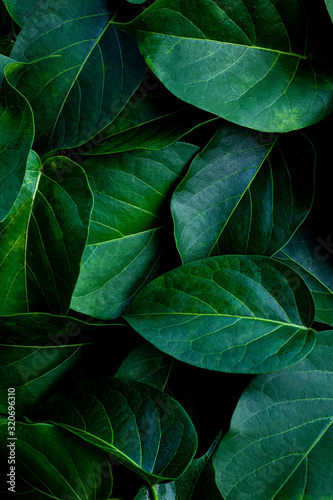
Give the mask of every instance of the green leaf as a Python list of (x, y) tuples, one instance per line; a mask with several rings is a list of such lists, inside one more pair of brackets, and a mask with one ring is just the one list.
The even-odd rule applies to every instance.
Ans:
[(35, 424), (27, 424), (16, 421), (15, 431), (18, 441), (8, 440), (7, 421), (0, 424), (0, 448), (8, 455), (8, 443), (14, 443), (15, 455), (15, 484), (19, 478), (25, 482), (21, 485), (18, 498), (35, 500), (39, 500), (52, 498), (58, 500), (67, 499), (108, 500), (112, 490), (112, 469), (107, 457), (97, 449), (88, 445), (71, 433), (55, 426), (43, 423)]
[(314, 190), (315, 155), (311, 143), (304, 135), (297, 132), (286, 135), (265, 137), (254, 131), (225, 123), (218, 130), (206, 147), (193, 161), (187, 174), (174, 192), (171, 203), (171, 208), (175, 226), (175, 238), (179, 252), (184, 263), (219, 254), (257, 254), (270, 256), (285, 245), (308, 214), (312, 205)]
[[(177, 480), (173, 482), (159, 484), (155, 486), (157, 498), (163, 500), (201, 500), (205, 499), (214, 500), (223, 500), (221, 494), (218, 489), (215, 482), (215, 470), (212, 463), (213, 453), (218, 443), (218, 439), (204, 456), (194, 460), (182, 476)], [(139, 491), (134, 500), (151, 500), (148, 488), (143, 486)]]
[(212, 257), (181, 266), (159, 277), (149, 284), (137, 295), (124, 317), (134, 329), (160, 350), (180, 360), (199, 367), (218, 371), (238, 373), (262, 373), (284, 368), (298, 362), (311, 351), (315, 342), (314, 333), (309, 330), (313, 317), (313, 303), (311, 294), (300, 276), (289, 268), (267, 256), (228, 256)]
[(144, 342), (132, 351), (130, 353), (124, 360), (116, 372), (115, 377), (120, 378), (137, 381), (164, 391), (166, 385), (174, 362), (173, 358), (161, 352), (148, 342)]
[(140, 83), (145, 73), (145, 65), (133, 40), (110, 24), (112, 3), (105, 0), (97, 0), (91, 3), (84, 0), (63, 0), (56, 2), (44, 0), (33, 16), (24, 26), (19, 35), (11, 55), (21, 63), (17, 63), (12, 80), (13, 84), (29, 101), (34, 111), (36, 126), (36, 135), (35, 148), (40, 155), (54, 149), (75, 147), (86, 142), (107, 126), (121, 110)]
[(330, 257), (333, 251), (333, 244), (331, 235), (329, 235), (327, 241), (316, 235), (308, 224), (303, 224), (298, 230), (290, 242), (279, 252), (273, 257), (289, 266), (302, 276), (313, 296), (315, 307), (315, 321), (328, 324), (333, 327), (333, 269)]
[(325, 3), (330, 16), (332, 21), (333, 21), (333, 0), (325, 0)]
[(24, 2), (21, 0), (2, 0), (11, 16), (18, 25), (23, 26), (28, 20), (29, 14), (34, 14), (35, 7), (43, 9), (42, 1), (36, 0), (24, 0)]
[(123, 110), (110, 125), (88, 143), (80, 148), (79, 152), (83, 155), (99, 155), (133, 150), (138, 149), (159, 150), (171, 145), (185, 135), (202, 125), (218, 119), (212, 115), (185, 104), (168, 94), (164, 96), (158, 89), (153, 92), (148, 92), (141, 88), (132, 97)]
[(0, 221), (3, 221), (8, 215), (21, 189), (25, 173), (28, 158), (32, 145), (34, 137), (34, 124), (32, 111), (26, 99), (16, 90), (9, 84), (7, 79), (12, 65), (7, 66), (12, 59), (0, 55), (0, 84), (2, 83), (0, 90), (0, 152), (1, 156), (0, 169), (0, 182), (1, 186), (0, 195)]
[(257, 377), (248, 387), (240, 398), (232, 419), (230, 432), (223, 438), (214, 458), (217, 485), (226, 500), (238, 500), (247, 499), (264, 500), (271, 499), (280, 500), (291, 499), (331, 500), (333, 488), (333, 471), (331, 458), (333, 454), (333, 403), (333, 378), (332, 367), (333, 345), (333, 331), (319, 332), (316, 346), (305, 360), (288, 370)]
[(88, 244), (84, 253), (80, 275), (72, 298), (71, 309), (102, 319), (116, 318), (122, 315), (139, 289), (146, 283), (155, 277), (161, 254), (166, 244), (166, 229), (169, 198), (174, 187), (198, 148), (184, 143), (176, 143), (168, 148), (155, 152), (137, 151), (93, 158), (86, 161), (81, 164), (87, 174), (94, 197), (94, 207), (90, 224)]
[(107, 377), (103, 377), (77, 384), (67, 391), (54, 396), (46, 403), (42, 414), (38, 417), (64, 427), (90, 443), (102, 449), (141, 476), (151, 484), (168, 479), (174, 479), (180, 476), (189, 465), (196, 451), (197, 441), (196, 433), (191, 421), (179, 403), (164, 393), (146, 385), (136, 382)]
[(16, 396), (16, 416), (21, 415), (32, 410), (35, 405), (45, 397), (50, 395), (62, 380), (69, 376), (77, 366), (84, 364), (93, 341), (86, 335), (101, 327), (98, 325), (84, 322), (68, 316), (55, 316), (47, 314), (31, 313), (4, 317), (0, 317), (0, 345), (1, 349), (0, 360), (0, 411), (6, 414), (8, 405), (8, 387), (14, 388)]
[(85, 246), (91, 209), (93, 200), (86, 176), (81, 167), (64, 157), (59, 157), (48, 160), (41, 170), (39, 156), (31, 152), (23, 186), (10, 214), (0, 226), (1, 245), (0, 250), (0, 273), (1, 281), (0, 304), (0, 315), (39, 311), (61, 314), (67, 314), (72, 293), (79, 274), (81, 257)]
[[(194, 9), (192, 0), (158, 0), (135, 19), (122, 27), (136, 39), (149, 67), (169, 90), (182, 100), (240, 125), (267, 132), (285, 132), (302, 128), (315, 123), (327, 116), (333, 110), (333, 74), (331, 62), (322, 60), (322, 54), (332, 42), (331, 38), (318, 48), (318, 37), (312, 45), (307, 41), (318, 28), (311, 23), (316, 16), (316, 7), (312, 6), (307, 13), (303, 0), (282, 0), (278, 1), (264, 0), (215, 2), (211, 0), (197, 0)], [(327, 23), (321, 18), (321, 33), (325, 32)]]

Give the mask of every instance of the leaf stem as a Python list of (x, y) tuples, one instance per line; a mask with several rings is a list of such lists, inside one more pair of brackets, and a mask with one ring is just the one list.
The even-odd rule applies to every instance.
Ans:
[(152, 500), (159, 500), (158, 494), (156, 489), (155, 485), (152, 485), (150, 486), (152, 495)]

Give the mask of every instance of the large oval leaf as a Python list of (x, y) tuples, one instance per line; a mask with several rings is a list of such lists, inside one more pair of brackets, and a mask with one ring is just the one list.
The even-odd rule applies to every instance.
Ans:
[(39, 311), (61, 314), (67, 314), (72, 293), (79, 274), (81, 260), (87, 237), (90, 214), (92, 207), (92, 194), (85, 174), (81, 167), (66, 158), (49, 159), (41, 169), (40, 161), (35, 153), (31, 153), (22, 189), (9, 215), (0, 226), (1, 245), (0, 250), (0, 315)]
[(156, 276), (160, 258), (167, 241), (165, 227), (168, 222), (168, 203), (172, 190), (198, 148), (184, 143), (177, 143), (160, 151), (153, 152), (137, 151), (93, 158), (81, 164), (87, 174), (94, 196), (94, 207), (90, 224), (88, 244), (84, 253), (80, 275), (72, 298), (71, 309), (103, 319), (115, 318), (121, 316), (139, 289)]
[(41, 500), (46, 499), (62, 500), (66, 499), (77, 500), (83, 499), (88, 500), (106, 500), (110, 498), (113, 483), (111, 465), (106, 455), (99, 450), (90, 446), (71, 433), (52, 425), (43, 423), (37, 424), (28, 424), (17, 421), (16, 426), (17, 441), (8, 440), (8, 434), (7, 421), (3, 421), (0, 425), (0, 447), (8, 458), (8, 444), (14, 443), (15, 449), (15, 473), (14, 490), (17, 496), (10, 490), (9, 496), (30, 500)]
[[(25, 98), (9, 84), (7, 79), (12, 65), (6, 66), (13, 60), (4, 56), (0, 55), (0, 84), (2, 83), (0, 90), (0, 152), (1, 156), (0, 169), (0, 182), (1, 186), (0, 195), (0, 221), (3, 221), (8, 215), (17, 197), (22, 186), (29, 154), (31, 150), (34, 137), (34, 122), (31, 107)], [(2, 67), (4, 72), (2, 77)]]
[(16, 71), (11, 80), (15, 86), (28, 100), (33, 108), (36, 126), (36, 134), (35, 149), (41, 154), (57, 148), (71, 148), (88, 141), (113, 120), (139, 85), (145, 73), (145, 65), (133, 40), (110, 24), (112, 9), (112, 2), (101, 0), (90, 2), (83, 0), (63, 0), (56, 2), (44, 0), (21, 30), (11, 55), (15, 59), (27, 64), (17, 64)]
[(79, 383), (67, 391), (56, 395), (46, 402), (43, 412), (38, 417), (64, 427), (90, 443), (102, 449), (153, 484), (166, 479), (174, 479), (181, 475), (190, 463), (196, 450), (197, 442), (196, 432), (191, 421), (181, 406), (172, 398), (157, 389), (136, 382), (106, 377)]
[(291, 499), (331, 500), (333, 488), (333, 470), (331, 457), (333, 456), (333, 374), (332, 369), (333, 347), (333, 331), (318, 333), (317, 344), (308, 357), (296, 366), (284, 371), (258, 377), (250, 384), (241, 397), (232, 418), (231, 429), (223, 439), (215, 456), (216, 481), (225, 500), (264, 500), (271, 499), (280, 500)]
[(135, 330), (160, 350), (190, 364), (213, 370), (241, 373), (262, 373), (285, 367), (298, 362), (312, 350), (315, 340), (314, 334), (309, 330), (313, 317), (313, 303), (311, 295), (302, 278), (289, 268), (269, 258), (256, 256), (234, 256), (212, 257), (181, 266), (159, 277), (149, 284), (137, 295), (126, 314), (125, 318)]
[[(303, 0), (263, 0), (248, 1), (248, 0), (216, 2), (212, 0), (197, 0), (194, 9), (192, 0), (158, 0), (133, 21), (122, 27), (135, 37), (148, 65), (166, 87), (180, 99), (241, 125), (266, 132), (285, 132), (305, 127), (320, 120), (333, 110), (333, 73), (330, 63), (322, 64), (320, 51), (309, 43), (309, 31), (317, 29), (311, 25), (319, 6), (306, 13)], [(328, 29), (332, 33), (332, 26), (321, 26), (322, 32)]]
[(308, 214), (312, 205), (314, 190), (315, 155), (311, 143), (304, 135), (297, 132), (286, 135), (266, 137), (248, 129), (225, 123), (218, 130), (206, 147), (193, 161), (187, 174), (174, 192), (171, 203), (171, 208), (175, 226), (175, 236), (178, 249), (184, 263), (219, 254), (257, 254), (270, 256), (284, 246)]
[(316, 235), (309, 225), (305, 223), (298, 230), (291, 240), (281, 251), (273, 256), (288, 266), (289, 266), (302, 276), (313, 296), (315, 307), (315, 321), (328, 324), (333, 327), (333, 267), (330, 259), (333, 249), (331, 234), (326, 241)]

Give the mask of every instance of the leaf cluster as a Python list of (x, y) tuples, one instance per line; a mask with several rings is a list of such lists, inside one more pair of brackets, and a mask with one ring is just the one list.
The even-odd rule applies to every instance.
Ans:
[(0, 416), (1, 497), (22, 500), (64, 499), (133, 500), (331, 500), (333, 488), (333, 274), (332, 265), (333, 243), (329, 178), (333, 101), (333, 2), (326, 0), (168, 0), (1, 0), (0, 5)]

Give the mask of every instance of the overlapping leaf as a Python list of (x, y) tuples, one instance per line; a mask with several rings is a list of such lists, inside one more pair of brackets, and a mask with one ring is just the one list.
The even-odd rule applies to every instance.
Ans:
[(159, 277), (144, 287), (135, 298), (125, 316), (130, 325), (160, 350), (184, 362), (207, 369), (238, 373), (263, 373), (286, 367), (298, 362), (311, 351), (315, 342), (314, 334), (309, 330), (313, 319), (313, 302), (310, 292), (300, 276), (289, 268), (266, 256), (228, 256), (212, 257), (181, 266)]
[[(312, 6), (307, 13), (303, 0), (278, 0), (235, 1), (215, 2), (211, 0), (199, 0), (195, 4), (190, 0), (157, 0), (137, 18), (123, 28), (135, 37), (148, 65), (166, 87), (180, 99), (220, 116), (235, 123), (266, 132), (285, 132), (301, 128), (317, 122), (333, 110), (333, 72), (329, 61), (323, 64), (319, 49), (308, 43), (310, 34), (318, 28), (311, 24), (318, 7)], [(333, 27), (320, 25), (322, 32)]]
[(307, 498), (314, 500), (328, 500), (332, 497), (333, 471), (331, 458), (333, 454), (333, 376), (332, 367), (333, 345), (333, 331), (319, 333), (316, 346), (306, 359), (288, 370), (257, 377), (244, 392), (238, 403), (232, 419), (230, 431), (223, 439), (215, 456), (216, 481), (225, 500), (246, 500), (250, 499), (263, 500), (270, 498), (277, 500)]
[(106, 377), (79, 383), (65, 392), (54, 395), (45, 405), (43, 412), (39, 418), (61, 425), (90, 443), (102, 449), (146, 479), (151, 484), (167, 479), (174, 479), (181, 475), (190, 463), (196, 450), (197, 438), (193, 425), (183, 408), (176, 401), (157, 389), (135, 382)]
[(94, 206), (90, 226), (88, 243), (84, 254), (78, 282), (74, 292), (71, 304), (72, 309), (102, 319), (115, 318), (121, 316), (137, 291), (156, 275), (156, 270), (165, 244), (166, 228), (170, 193), (198, 148), (189, 144), (177, 143), (168, 148), (154, 152), (135, 151), (99, 157), (83, 162), (82, 166), (86, 171), (94, 196)]
[(70, 299), (79, 273), (81, 258), (85, 246), (92, 203), (92, 195), (84, 171), (77, 165), (66, 158), (49, 159), (41, 170), (39, 158), (32, 152), (30, 156), (23, 186), (10, 214), (0, 226), (1, 245), (0, 250), (0, 315), (5, 315), (36, 311), (41, 311), (59, 314), (66, 314), (70, 304)]
[(316, 236), (310, 226), (306, 224), (301, 226), (290, 242), (278, 253), (274, 257), (286, 264), (299, 273), (307, 284), (313, 296), (315, 305), (315, 321), (333, 326), (333, 273), (332, 264), (330, 258), (333, 251), (333, 242), (330, 234), (326, 242), (320, 236)]
[[(49, 424), (27, 424), (20, 422), (16, 422), (17, 441), (8, 441), (7, 421), (0, 423), (0, 449), (8, 456), (8, 443), (14, 443), (15, 449), (15, 479), (14, 484), (15, 496), (12, 492), (8, 493), (15, 498), (30, 500), (40, 500), (52, 498), (56, 500), (70, 499), (103, 500), (108, 500), (111, 494), (113, 481), (111, 465), (106, 455), (99, 450), (91, 446), (65, 430)], [(2, 491), (3, 497), (9, 491)]]
[(9, 213), (18, 195), (22, 185), (25, 173), (28, 158), (32, 145), (34, 137), (34, 125), (32, 111), (26, 99), (16, 90), (9, 84), (7, 79), (10, 74), (10, 68), (13, 66), (5, 67), (14, 60), (10, 58), (0, 55), (0, 153), (1, 157), (0, 166), (0, 221), (3, 221)]
[(171, 208), (175, 225), (175, 235), (177, 247), (184, 263), (209, 256), (228, 253), (271, 255), (285, 245), (308, 214), (313, 201), (314, 185), (315, 153), (309, 140), (298, 132), (286, 135), (266, 137), (256, 132), (226, 123), (221, 126), (203, 151), (194, 159), (188, 172), (173, 194)]
[(11, 56), (25, 64), (17, 64), (12, 80), (13, 84), (29, 101), (34, 111), (36, 127), (36, 135), (35, 148), (39, 154), (60, 148), (71, 148), (88, 141), (113, 120), (139, 85), (145, 73), (145, 66), (134, 41), (110, 24), (112, 4), (106, 0), (97, 0), (93, 2), (82, 0), (62, 0), (55, 3), (51, 0), (44, 0), (22, 28)]

